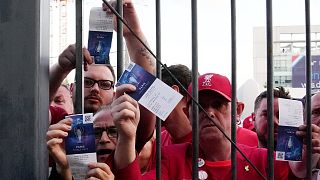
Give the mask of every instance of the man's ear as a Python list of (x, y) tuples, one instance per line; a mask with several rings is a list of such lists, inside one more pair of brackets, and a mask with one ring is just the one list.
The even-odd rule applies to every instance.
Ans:
[(252, 122), (255, 122), (255, 118), (256, 116), (254, 112), (251, 113)]
[(240, 117), (242, 114), (245, 106), (243, 102), (237, 102), (237, 118), (241, 119), (240, 118)]
[(189, 114), (188, 107), (183, 107), (183, 111), (188, 118), (189, 120)]
[(180, 93), (180, 89), (179, 86), (175, 85), (172, 85), (171, 88)]

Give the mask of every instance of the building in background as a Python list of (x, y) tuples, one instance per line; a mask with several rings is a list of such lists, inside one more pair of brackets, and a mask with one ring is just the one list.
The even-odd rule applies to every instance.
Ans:
[(56, 62), (60, 53), (67, 47), (70, 43), (75, 42), (75, 1), (73, 0), (50, 0), (50, 65)]
[[(305, 26), (279, 26), (273, 28), (273, 60), (274, 72), (273, 70), (274, 87), (279, 86), (283, 86), (287, 88), (294, 97), (302, 97), (305, 93), (305, 45), (306, 47), (305, 38)], [(266, 35), (266, 31), (265, 27), (255, 27), (253, 31), (253, 52), (254, 74), (255, 81), (261, 86), (266, 88), (267, 82), (267, 66)], [(312, 87), (314, 91), (320, 90), (320, 26), (311, 26), (311, 44), (312, 66)]]

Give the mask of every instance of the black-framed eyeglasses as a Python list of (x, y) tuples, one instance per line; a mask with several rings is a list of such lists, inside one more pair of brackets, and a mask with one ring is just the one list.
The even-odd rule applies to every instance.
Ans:
[(95, 83), (97, 83), (99, 87), (100, 88), (104, 90), (108, 90), (114, 87), (114, 82), (110, 80), (96, 80), (86, 77), (84, 77), (84, 86), (85, 88), (89, 88), (93, 87)]
[(94, 132), (96, 139), (100, 139), (104, 131), (105, 132), (106, 132), (109, 138), (111, 138), (116, 139), (118, 136), (118, 132), (116, 127), (112, 126), (111, 127), (103, 128), (99, 127), (95, 127), (94, 130)]

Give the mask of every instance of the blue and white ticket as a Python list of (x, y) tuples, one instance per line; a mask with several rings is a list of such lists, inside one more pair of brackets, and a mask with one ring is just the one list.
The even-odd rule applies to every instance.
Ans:
[(95, 140), (95, 136), (94, 132), (93, 125), (92, 113), (88, 113), (86, 114), (77, 114), (68, 116), (65, 118), (70, 118), (73, 120), (72, 125), (72, 129), (68, 132), (68, 136), (65, 140), (65, 148), (67, 157), (72, 173), (74, 180), (81, 179), (85, 179), (86, 174), (87, 170), (87, 166), (89, 162), (97, 162)]
[(116, 86), (123, 84), (132, 84), (136, 86), (136, 91), (128, 93), (128, 94), (142, 105), (161, 119), (165, 120), (171, 112), (180, 101), (182, 99), (182, 95), (174, 90), (166, 84), (148, 72), (138, 65), (134, 63), (130, 63), (128, 67), (120, 77)]
[(293, 161), (302, 161), (302, 139), (295, 134), (299, 126), (303, 124), (303, 106), (301, 101), (288, 99), (278, 98), (279, 108), (279, 119), (278, 134), (276, 150), (276, 160)]
[(109, 55), (110, 52), (113, 33), (113, 18), (112, 14), (109, 14), (104, 11), (103, 11), (101, 7), (95, 7), (90, 10), (89, 27), (88, 46), (88, 50), (90, 54), (93, 59), (95, 64), (110, 64)]

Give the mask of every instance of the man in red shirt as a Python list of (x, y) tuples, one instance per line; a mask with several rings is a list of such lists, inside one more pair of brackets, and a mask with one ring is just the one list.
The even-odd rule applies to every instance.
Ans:
[[(191, 142), (192, 138), (192, 128), (190, 122), (183, 109), (185, 109), (187, 105), (189, 99), (188, 98), (188, 94), (183, 89), (170, 75), (165, 69), (162, 69), (162, 81), (171, 87), (176, 91), (183, 95), (183, 98), (174, 109), (170, 114), (166, 120), (162, 123), (166, 129), (166, 130), (162, 132), (162, 145), (165, 146), (173, 144), (185, 143), (186, 142)], [(170, 71), (182, 85), (186, 89), (188, 89), (188, 85), (191, 83), (191, 79), (192, 75), (190, 69), (184, 65), (178, 64), (176, 65), (172, 65), (168, 67)], [(243, 127), (237, 127), (237, 143), (243, 144), (249, 146), (255, 147), (258, 145), (258, 141), (257, 137), (255, 133), (242, 128)], [(237, 102), (237, 108), (238, 116), (236, 117), (239, 121), (245, 105), (241, 102)], [(189, 93), (192, 91), (189, 89)]]
[[(267, 132), (268, 132), (267, 125), (267, 91), (264, 91), (258, 95), (255, 100), (254, 108), (254, 112), (252, 114), (252, 121), (254, 125), (259, 141), (259, 147), (263, 148), (267, 148), (268, 135)], [(282, 87), (278, 87), (277, 89), (274, 89), (274, 115), (273, 119), (274, 125), (274, 147), (276, 147), (277, 143), (277, 139), (279, 120), (279, 113), (278, 98), (291, 99), (291, 97), (287, 91)]]

